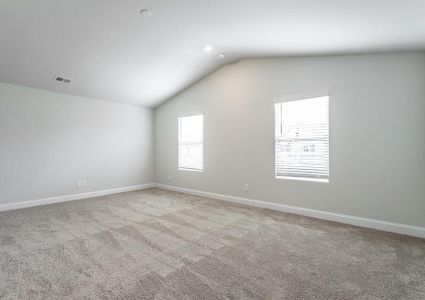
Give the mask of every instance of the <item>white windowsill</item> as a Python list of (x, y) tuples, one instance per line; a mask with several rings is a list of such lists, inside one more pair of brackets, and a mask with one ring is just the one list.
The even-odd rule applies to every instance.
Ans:
[(183, 168), (179, 168), (180, 171), (184, 171), (195, 172), (203, 172), (203, 169), (195, 169)]
[(318, 182), (329, 183), (329, 179), (315, 178), (296, 177), (283, 176), (275, 176), (276, 179), (283, 179), (292, 180), (303, 181)]

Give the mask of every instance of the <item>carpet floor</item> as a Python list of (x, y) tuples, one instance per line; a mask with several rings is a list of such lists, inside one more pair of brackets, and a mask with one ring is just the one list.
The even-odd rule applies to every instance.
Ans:
[(156, 189), (151, 189), (83, 200), (37, 207), (0, 213), (0, 299), (273, 299), (425, 299), (425, 240), (360, 228), (262, 209), (241, 206), (215, 200)]

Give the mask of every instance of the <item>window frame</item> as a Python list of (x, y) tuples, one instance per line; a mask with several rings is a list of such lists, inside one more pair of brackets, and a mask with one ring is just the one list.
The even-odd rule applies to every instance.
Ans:
[[(303, 95), (284, 97), (273, 103), (274, 120), (273, 129), (274, 135), (273, 139), (274, 163), (274, 175), (275, 179), (283, 180), (302, 181), (308, 182), (329, 183), (331, 178), (330, 162), (331, 152), (330, 134), (331, 122), (330, 114), (331, 98), (329, 92), (325, 92), (321, 93), (318, 93)], [(275, 131), (276, 125), (276, 104), (280, 104), (290, 102), (303, 100), (307, 100), (321, 97), (327, 97), (328, 103), (328, 120), (327, 124), (328, 130), (328, 155), (327, 168), (328, 174), (327, 178), (302, 177), (292, 176), (285, 176), (277, 175), (277, 171), (276, 164), (277, 166), (276, 140), (277, 140)]]
[[(179, 171), (198, 172), (203, 172), (204, 170), (204, 115), (202, 113), (198, 114), (181, 116), (177, 117), (177, 147), (177, 168)], [(200, 143), (202, 147), (202, 167), (201, 169), (195, 168), (190, 168), (180, 167), (180, 144), (184, 142), (180, 142), (181, 130), (181, 119), (191, 117), (195, 117), (197, 116), (201, 116), (202, 118), (202, 141), (198, 143)]]

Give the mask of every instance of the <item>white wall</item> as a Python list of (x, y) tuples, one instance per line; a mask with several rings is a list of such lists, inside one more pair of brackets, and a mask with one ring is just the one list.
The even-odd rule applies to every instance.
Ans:
[[(379, 54), (244, 60), (236, 64), (226, 66), (159, 107), (155, 111), (155, 146), (157, 182), (170, 185), (297, 206), (362, 217), (425, 227), (425, 53), (394, 53), (390, 54)], [(330, 183), (293, 181), (274, 178), (274, 124), (273, 103), (287, 96), (308, 94), (325, 91), (330, 91)], [(204, 131), (205, 143), (204, 172), (177, 171), (177, 116), (204, 113)], [(243, 183), (248, 183), (251, 188), (247, 193), (243, 191)]]
[[(79, 97), (12, 85), (0, 83), (0, 205), (4, 204), (50, 197), (151, 183), (154, 179), (153, 156), (153, 114), (152, 110), (134, 106)], [(86, 179), (87, 185), (82, 188), (76, 188), (77, 179)]]

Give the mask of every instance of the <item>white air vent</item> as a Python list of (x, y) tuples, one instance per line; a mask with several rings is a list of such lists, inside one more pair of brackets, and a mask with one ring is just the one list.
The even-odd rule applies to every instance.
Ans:
[(54, 79), (52, 80), (54, 80), (59, 83), (68, 84), (69, 84), (71, 83), (71, 79), (65, 78), (60, 76), (56, 76), (52, 78)]

